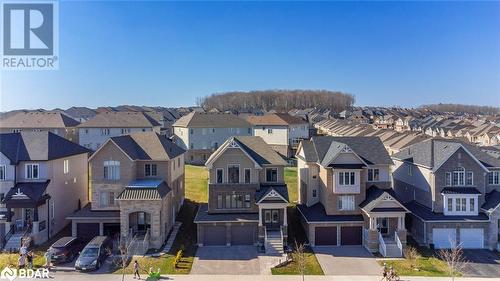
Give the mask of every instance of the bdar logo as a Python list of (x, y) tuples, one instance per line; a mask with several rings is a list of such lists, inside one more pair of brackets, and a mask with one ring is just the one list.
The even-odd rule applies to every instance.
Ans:
[(7, 279), (11, 281), (15, 279), (17, 275), (16, 271), (13, 269), (9, 267), (5, 267), (0, 273), (0, 278), (3, 279)]

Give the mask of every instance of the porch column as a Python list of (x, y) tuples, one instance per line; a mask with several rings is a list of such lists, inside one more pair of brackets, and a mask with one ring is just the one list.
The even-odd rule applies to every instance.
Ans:
[(10, 223), (11, 221), (12, 223), (12, 210), (11, 208), (7, 208), (7, 216), (6, 221)]
[(33, 222), (38, 222), (39, 220), (38, 207), (36, 206), (34, 207), (33, 218)]
[(370, 224), (369, 226), (370, 230), (376, 230), (376, 218), (371, 216), (370, 219)]
[(399, 218), (398, 216), (398, 230), (403, 230), (405, 229), (405, 225), (404, 216), (400, 216)]
[(282, 225), (287, 226), (287, 209), (286, 205), (283, 209), (284, 211), (284, 215), (283, 220), (284, 218), (284, 224)]
[(259, 227), (262, 226), (262, 209), (260, 205), (259, 206), (259, 220), (258, 225)]

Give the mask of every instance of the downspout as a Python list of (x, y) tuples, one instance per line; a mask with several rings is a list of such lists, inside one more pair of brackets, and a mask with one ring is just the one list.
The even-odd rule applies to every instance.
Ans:
[(50, 238), (50, 198), (48, 198), (47, 201), (47, 240), (51, 239)]

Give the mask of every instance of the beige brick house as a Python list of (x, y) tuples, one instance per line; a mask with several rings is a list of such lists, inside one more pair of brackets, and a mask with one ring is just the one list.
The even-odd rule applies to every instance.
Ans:
[(283, 244), (287, 238), (287, 221), (286, 208), (288, 204), (288, 193), (284, 178), (284, 167), (287, 163), (259, 137), (249, 136), (231, 137), (217, 149), (208, 160), (206, 164), (209, 171), (208, 204), (202, 204), (199, 209), (194, 221), (197, 225), (198, 246), (209, 246), (254, 245), (264, 247), (269, 252), (283, 252)]
[(376, 137), (335, 137), (325, 136), (314, 137), (307, 141), (302, 141), (297, 151), (298, 167), (299, 211), (302, 216), (301, 220), (311, 246), (364, 245), (370, 252), (378, 252), (387, 257), (394, 257), (401, 256), (403, 248), (406, 243), (405, 215), (408, 211), (397, 198), (391, 187), (390, 167), (392, 162), (380, 139)]
[(0, 238), (1, 246), (7, 249), (20, 247), (20, 236), (29, 236), (35, 244), (41, 244), (61, 231), (68, 223), (66, 216), (77, 210), (88, 201), (87, 162), (89, 150), (81, 146), (51, 132), (24, 132), (0, 134)]
[(154, 132), (145, 132), (109, 138), (89, 159), (91, 202), (80, 211), (74, 213), (67, 218), (72, 220), (73, 236), (89, 239), (97, 235), (119, 235), (123, 238), (140, 237), (147, 240), (149, 248), (158, 248), (162, 246), (174, 223), (177, 214), (184, 200), (184, 151), (169, 139)]

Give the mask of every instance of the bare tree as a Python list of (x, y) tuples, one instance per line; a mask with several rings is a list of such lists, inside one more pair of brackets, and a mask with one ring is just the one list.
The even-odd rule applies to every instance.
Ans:
[(294, 262), (296, 263), (303, 280), (304, 281), (305, 276), (306, 262), (306, 255), (305, 248), (303, 244), (299, 244), (296, 240), (295, 242), (295, 249), (292, 255)]
[(411, 268), (415, 270), (418, 269), (417, 266), (417, 261), (420, 257), (420, 255), (415, 247), (409, 246), (407, 246), (404, 250), (404, 257), (409, 261), (410, 265)]
[(447, 263), (452, 281), (454, 281), (456, 275), (466, 273), (466, 267), (468, 266), (468, 262), (464, 256), (463, 250), (461, 244), (457, 244), (451, 241), (451, 245), (453, 245), (451, 249), (443, 249), (439, 251), (439, 257)]
[[(125, 274), (125, 270), (128, 265), (130, 259), (126, 243), (126, 239), (123, 239), (119, 244), (118, 251), (119, 249), (119, 256), (112, 259), (113, 265), (117, 268), (121, 268), (122, 274), (122, 281), (124, 281)], [(107, 249), (108, 253), (111, 257), (113, 253), (112, 253), (111, 249)]]

